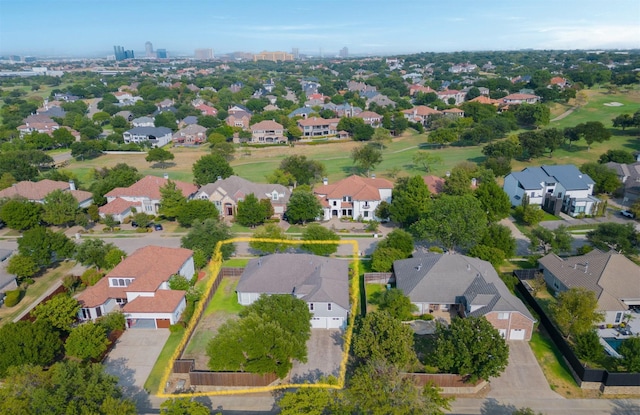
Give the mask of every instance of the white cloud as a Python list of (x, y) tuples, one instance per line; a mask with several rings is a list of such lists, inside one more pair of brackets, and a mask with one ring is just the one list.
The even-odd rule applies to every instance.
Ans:
[(617, 47), (622, 48), (636, 48), (640, 46), (640, 26), (634, 25), (578, 25), (574, 26), (552, 26), (539, 28), (535, 31), (544, 36), (544, 40), (540, 39), (538, 47), (552, 49), (576, 49), (606, 47), (613, 48)]

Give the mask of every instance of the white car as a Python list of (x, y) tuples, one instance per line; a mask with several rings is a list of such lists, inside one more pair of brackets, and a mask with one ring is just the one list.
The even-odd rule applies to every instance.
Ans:
[(635, 216), (636, 215), (632, 212), (628, 210), (624, 210), (620, 211), (620, 213), (621, 215), (629, 218), (634, 218)]

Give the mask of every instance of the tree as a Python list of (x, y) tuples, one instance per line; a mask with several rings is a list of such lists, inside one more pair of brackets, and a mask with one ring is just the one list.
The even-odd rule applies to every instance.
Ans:
[(172, 130), (172, 131), (176, 131), (178, 127), (177, 124), (176, 116), (173, 112), (169, 111), (164, 111), (154, 116), (154, 123), (155, 127), (166, 127)]
[(53, 225), (65, 225), (74, 222), (78, 210), (78, 202), (74, 196), (69, 192), (67, 192), (57, 189), (45, 196), (42, 216), (42, 220)]
[(31, 257), (39, 267), (45, 267), (56, 261), (60, 261), (64, 259), (71, 258), (74, 254), (76, 246), (64, 233), (54, 231), (41, 227), (36, 227), (23, 232), (22, 236), (18, 241), (18, 250), (20, 254)]
[(21, 231), (32, 228), (38, 225), (40, 221), (40, 217), (42, 210), (42, 205), (22, 199), (11, 199), (2, 205), (0, 209), (0, 218), (9, 228)]
[[(5, 377), (8, 369), (13, 366), (19, 366), (28, 364), (39, 365), (48, 365), (53, 362), (61, 349), (62, 343), (59, 337), (59, 333), (51, 325), (44, 321), (37, 321), (33, 323), (26, 321), (20, 321), (16, 323), (10, 322), (0, 327), (0, 376), (8, 380), (10, 379)], [(0, 399), (0, 405), (2, 405), (2, 399)]]
[(421, 176), (417, 175), (409, 178), (405, 177), (398, 179), (394, 187), (393, 196), (391, 203), (389, 207), (389, 212), (391, 220), (400, 224), (403, 228), (407, 228), (419, 219), (420, 216), (427, 211), (431, 199), (429, 190)]
[(440, 144), (449, 144), (454, 142), (458, 139), (458, 135), (454, 129), (450, 128), (439, 128), (429, 133), (428, 138), (429, 142)]
[(359, 335), (353, 337), (353, 354), (364, 361), (382, 361), (403, 368), (407, 368), (412, 364), (416, 363), (417, 359), (414, 349), (413, 330), (386, 311), (369, 312), (364, 318), (359, 320), (356, 331)]
[[(330, 229), (329, 229), (318, 224), (311, 224), (303, 231), (302, 240), (311, 241), (340, 241), (340, 236)], [(329, 243), (325, 244), (302, 244), (300, 248), (315, 255), (324, 256), (328, 256), (337, 252), (338, 244)]]
[(116, 247), (114, 247), (107, 251), (104, 260), (104, 269), (112, 269), (126, 258), (127, 254), (122, 250)]
[(594, 193), (605, 193), (609, 194), (621, 187), (622, 183), (619, 178), (615, 170), (605, 165), (592, 162), (583, 164), (580, 168), (581, 172), (589, 175), (595, 182), (595, 186)]
[(403, 258), (408, 258), (413, 253), (414, 249), (413, 237), (410, 233), (401, 229), (395, 229), (387, 235), (378, 245), (378, 247), (383, 248), (391, 248), (399, 250), (404, 256)]
[(600, 343), (600, 338), (594, 328), (588, 331), (580, 334), (575, 337), (575, 352), (578, 357), (589, 362), (597, 362), (603, 357), (605, 352), (604, 348)]
[(9, 187), (10, 187), (17, 182), (13, 175), (8, 172), (6, 172), (1, 174), (0, 179), (0, 190), (3, 190)]
[(166, 184), (159, 189), (161, 194), (160, 207), (158, 211), (160, 214), (170, 219), (174, 219), (179, 215), (187, 201), (181, 189), (177, 187), (176, 183), (170, 180), (168, 180)]
[(474, 257), (490, 262), (495, 268), (499, 268), (503, 263), (505, 261), (506, 257), (505, 253), (501, 250), (497, 248), (490, 246), (484, 245), (479, 243), (473, 246), (468, 252), (468, 256)]
[(413, 319), (413, 313), (417, 311), (417, 307), (411, 301), (402, 291), (396, 288), (392, 288), (383, 292), (378, 302), (378, 309), (389, 313), (394, 318), (398, 320), (409, 320)]
[(370, 174), (370, 170), (380, 163), (382, 162), (382, 154), (380, 150), (375, 148), (373, 144), (368, 144), (358, 147), (354, 148), (352, 151), (352, 159), (354, 163), (359, 168), (366, 171), (368, 178)]
[(236, 222), (243, 226), (254, 227), (263, 223), (271, 215), (267, 216), (269, 212), (265, 212), (265, 207), (252, 192), (242, 200), (238, 201), (237, 211), (235, 217)]
[(194, 180), (196, 184), (201, 186), (206, 184), (215, 182), (219, 178), (226, 178), (234, 174), (233, 170), (226, 159), (221, 154), (211, 154), (203, 156), (193, 164), (192, 171), (193, 169)]
[(212, 145), (211, 150), (212, 154), (219, 154), (223, 156), (225, 160), (229, 161), (229, 162), (233, 160), (236, 149), (235, 145), (232, 143), (224, 141), (226, 142), (216, 143)]
[(479, 201), (471, 195), (455, 196), (443, 195), (432, 203), (426, 214), (419, 220), (411, 226), (411, 231), (416, 237), (440, 242), (446, 249), (453, 250), (457, 247), (465, 248), (474, 244), (481, 238), (487, 225), (487, 218)]
[(475, 195), (476, 197), (487, 214), (487, 218), (490, 223), (496, 222), (510, 215), (511, 203), (509, 197), (503, 189), (494, 181), (482, 181), (476, 190)]
[(159, 162), (162, 169), (166, 168), (165, 162), (171, 160), (175, 158), (174, 154), (167, 150), (161, 147), (155, 147), (148, 150), (145, 160), (150, 163)]
[(211, 413), (208, 407), (205, 405), (192, 399), (186, 398), (172, 398), (163, 402), (160, 406), (160, 415), (208, 415)]
[(300, 223), (304, 224), (307, 222), (313, 221), (322, 216), (323, 210), (317, 197), (313, 193), (305, 191), (298, 191), (293, 192), (289, 200), (285, 214), (288, 222), (294, 224)]
[(633, 164), (636, 160), (632, 153), (628, 151), (624, 150), (609, 149), (606, 153), (602, 154), (599, 158), (598, 163), (603, 164), (610, 162), (614, 162), (624, 164)]
[(640, 372), (640, 337), (631, 337), (623, 340), (620, 346), (618, 351), (622, 356), (621, 362), (623, 367), (629, 372)]
[(104, 168), (94, 171), (94, 176), (95, 180), (91, 187), (91, 190), (94, 196), (94, 203), (101, 205), (106, 203), (105, 194), (117, 187), (128, 187), (132, 185), (142, 178), (142, 176), (135, 167), (130, 166), (124, 163), (119, 163), (112, 168)]
[(65, 351), (68, 356), (76, 357), (82, 361), (86, 362), (91, 360), (95, 361), (102, 356), (106, 351), (110, 342), (107, 337), (105, 328), (92, 322), (87, 322), (72, 329), (65, 343)]
[(621, 128), (623, 131), (627, 128), (634, 126), (634, 122), (633, 118), (631, 114), (622, 114), (617, 116), (612, 120), (613, 122), (613, 127), (617, 128)]
[(122, 398), (122, 393), (117, 384), (117, 377), (106, 374), (101, 364), (94, 364), (86, 365), (69, 360), (56, 363), (46, 370), (38, 366), (25, 366), (21, 368), (14, 368), (9, 372), (8, 380), (0, 389), (0, 413), (44, 413), (54, 415), (78, 414), (119, 415), (136, 415), (136, 408), (134, 402)]
[(321, 180), (326, 174), (326, 168), (322, 162), (313, 160), (309, 160), (303, 155), (294, 155), (283, 158), (278, 169), (289, 174), (294, 178), (294, 183), (280, 184), (287, 185), (311, 185)]
[(593, 325), (603, 320), (603, 315), (597, 311), (598, 303), (595, 293), (582, 287), (574, 287), (568, 290), (560, 292), (557, 296), (557, 301), (551, 305), (551, 309), (554, 320), (564, 334), (567, 339), (587, 332), (593, 329)]
[(371, 255), (371, 266), (373, 271), (378, 272), (391, 272), (393, 264), (396, 260), (405, 259), (406, 255), (401, 251), (399, 249), (387, 247), (382, 247), (378, 246)]
[(194, 221), (202, 221), (209, 218), (219, 218), (219, 212), (215, 205), (207, 200), (197, 199), (193, 199), (187, 201), (182, 207), (179, 212), (177, 218), (179, 225), (185, 227), (190, 227)]
[(463, 318), (454, 318), (449, 327), (439, 324), (436, 329), (437, 338), (435, 351), (433, 355), (434, 362), (441, 371), (448, 373), (456, 373), (467, 377), (471, 383), (481, 379), (487, 380), (491, 377), (497, 377), (505, 370), (508, 363), (509, 349), (504, 338), (500, 334), (485, 317), (474, 317), (470, 316)]
[(84, 239), (77, 247), (75, 257), (77, 261), (86, 266), (94, 266), (99, 270), (108, 267), (106, 258), (108, 253), (112, 250), (117, 248), (111, 243), (105, 243), (104, 240), (96, 238), (90, 238), (88, 239)]
[(372, 138), (372, 142), (379, 146), (379, 149), (381, 150), (386, 146), (384, 145), (392, 142), (392, 137), (388, 129), (381, 127), (375, 128)]
[(288, 240), (289, 238), (283, 229), (275, 223), (269, 223), (262, 226), (255, 231), (252, 238), (259, 239), (270, 239), (279, 242), (266, 242), (253, 240), (249, 242), (249, 246), (253, 249), (261, 252), (264, 254), (269, 254), (277, 252), (284, 252), (291, 246), (281, 240)]
[(287, 392), (277, 401), (277, 405), (280, 409), (279, 415), (297, 415), (301, 414), (314, 415), (324, 415), (330, 413), (340, 413), (335, 411), (338, 397), (338, 392), (323, 388), (316, 388), (302, 387), (293, 392)]
[(495, 223), (491, 223), (486, 229), (479, 244), (498, 249), (504, 253), (505, 258), (512, 258), (516, 253), (516, 241), (508, 227)]
[(66, 293), (62, 293), (54, 296), (49, 300), (38, 305), (31, 311), (30, 315), (36, 319), (36, 321), (40, 320), (44, 321), (56, 329), (65, 332), (69, 332), (73, 323), (77, 321), (78, 316), (81, 306), (77, 300)]
[(343, 392), (345, 404), (348, 410), (338, 411), (334, 413), (345, 413), (379, 415), (385, 415), (389, 414), (400, 415), (422, 414), (429, 415), (444, 415), (443, 409), (450, 409), (449, 403), (451, 399), (441, 397), (438, 389), (429, 383), (421, 389), (409, 376), (401, 374), (401, 368), (383, 361), (371, 361), (357, 368), (347, 385), (347, 389)]
[(416, 151), (414, 154), (412, 159), (414, 164), (421, 165), (425, 172), (429, 172), (434, 164), (439, 164), (443, 162), (440, 156), (434, 155), (425, 151)]
[(16, 275), (19, 278), (24, 278), (33, 276), (39, 269), (39, 268), (35, 261), (32, 257), (26, 256), (21, 254), (17, 254), (12, 256), (9, 260), (6, 270), (8, 273)]
[[(181, 246), (185, 248), (194, 250), (199, 249), (205, 254), (207, 260), (211, 258), (217, 243), (221, 241), (227, 240), (232, 238), (232, 234), (229, 227), (217, 218), (210, 218), (203, 221), (194, 221), (190, 230), (181, 240)], [(222, 244), (221, 249), (222, 255), (224, 259), (228, 259), (235, 250), (234, 244)]]
[(550, 251), (552, 251), (557, 254), (564, 252), (570, 252), (572, 248), (572, 243), (574, 239), (565, 226), (561, 225), (557, 229), (551, 230), (538, 226), (531, 231), (531, 247), (535, 250), (542, 249), (545, 255)]
[(550, 111), (549, 107), (543, 104), (522, 104), (517, 106), (515, 113), (516, 120), (521, 124), (527, 126), (534, 126), (539, 128), (550, 123)]
[(632, 255), (637, 253), (640, 242), (640, 233), (636, 231), (632, 223), (621, 224), (610, 222), (598, 224), (595, 230), (587, 232), (587, 240), (597, 248), (605, 252), (613, 249), (626, 255)]
[(311, 335), (310, 320), (312, 316), (305, 301), (290, 295), (263, 295), (240, 313), (240, 319), (227, 322), (220, 327), (217, 334), (208, 344), (207, 353), (210, 358), (209, 367), (213, 370), (238, 370), (261, 374), (268, 373), (276, 373), (280, 378), (284, 378), (291, 368), (294, 359), (304, 363), (307, 359), (306, 342)]

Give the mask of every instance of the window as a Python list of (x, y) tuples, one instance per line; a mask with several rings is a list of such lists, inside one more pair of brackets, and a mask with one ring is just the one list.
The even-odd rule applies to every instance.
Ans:
[(351, 196), (344, 196), (342, 200), (344, 202), (351, 202), (352, 200)]
[(363, 211), (363, 217), (368, 218), (369, 216), (369, 211)]
[(535, 192), (531, 192), (530, 197), (535, 197)]
[(314, 305), (313, 303), (309, 303), (309, 307), (310, 311), (313, 311), (314, 309)]
[(327, 306), (327, 310), (330, 311), (332, 310), (332, 303), (328, 303)]
[(615, 324), (620, 323), (620, 322), (622, 318), (622, 314), (624, 314), (622, 312), (618, 312), (617, 314), (616, 312), (615, 323), (617, 323)]
[(503, 312), (505, 313), (498, 313), (498, 319), (501, 320), (505, 320), (509, 318), (509, 313)]
[(277, 201), (279, 197), (278, 193), (275, 190), (272, 194), (272, 200)]
[(94, 310), (96, 310), (96, 315), (97, 317), (101, 317), (102, 315), (102, 309), (99, 307), (98, 307)]
[(333, 201), (333, 206), (337, 206), (337, 201)]
[(124, 287), (125, 285), (125, 280), (123, 279), (119, 279), (118, 281), (118, 285)]
[(91, 318), (90, 311), (90, 310), (86, 308), (82, 308), (81, 310), (82, 314), (82, 318), (86, 320)]

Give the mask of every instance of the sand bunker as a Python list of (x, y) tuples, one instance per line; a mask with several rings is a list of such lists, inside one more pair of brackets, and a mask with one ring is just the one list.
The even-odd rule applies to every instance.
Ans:
[(603, 104), (603, 105), (611, 107), (616, 107), (623, 106), (623, 104), (618, 102), (610, 102)]

